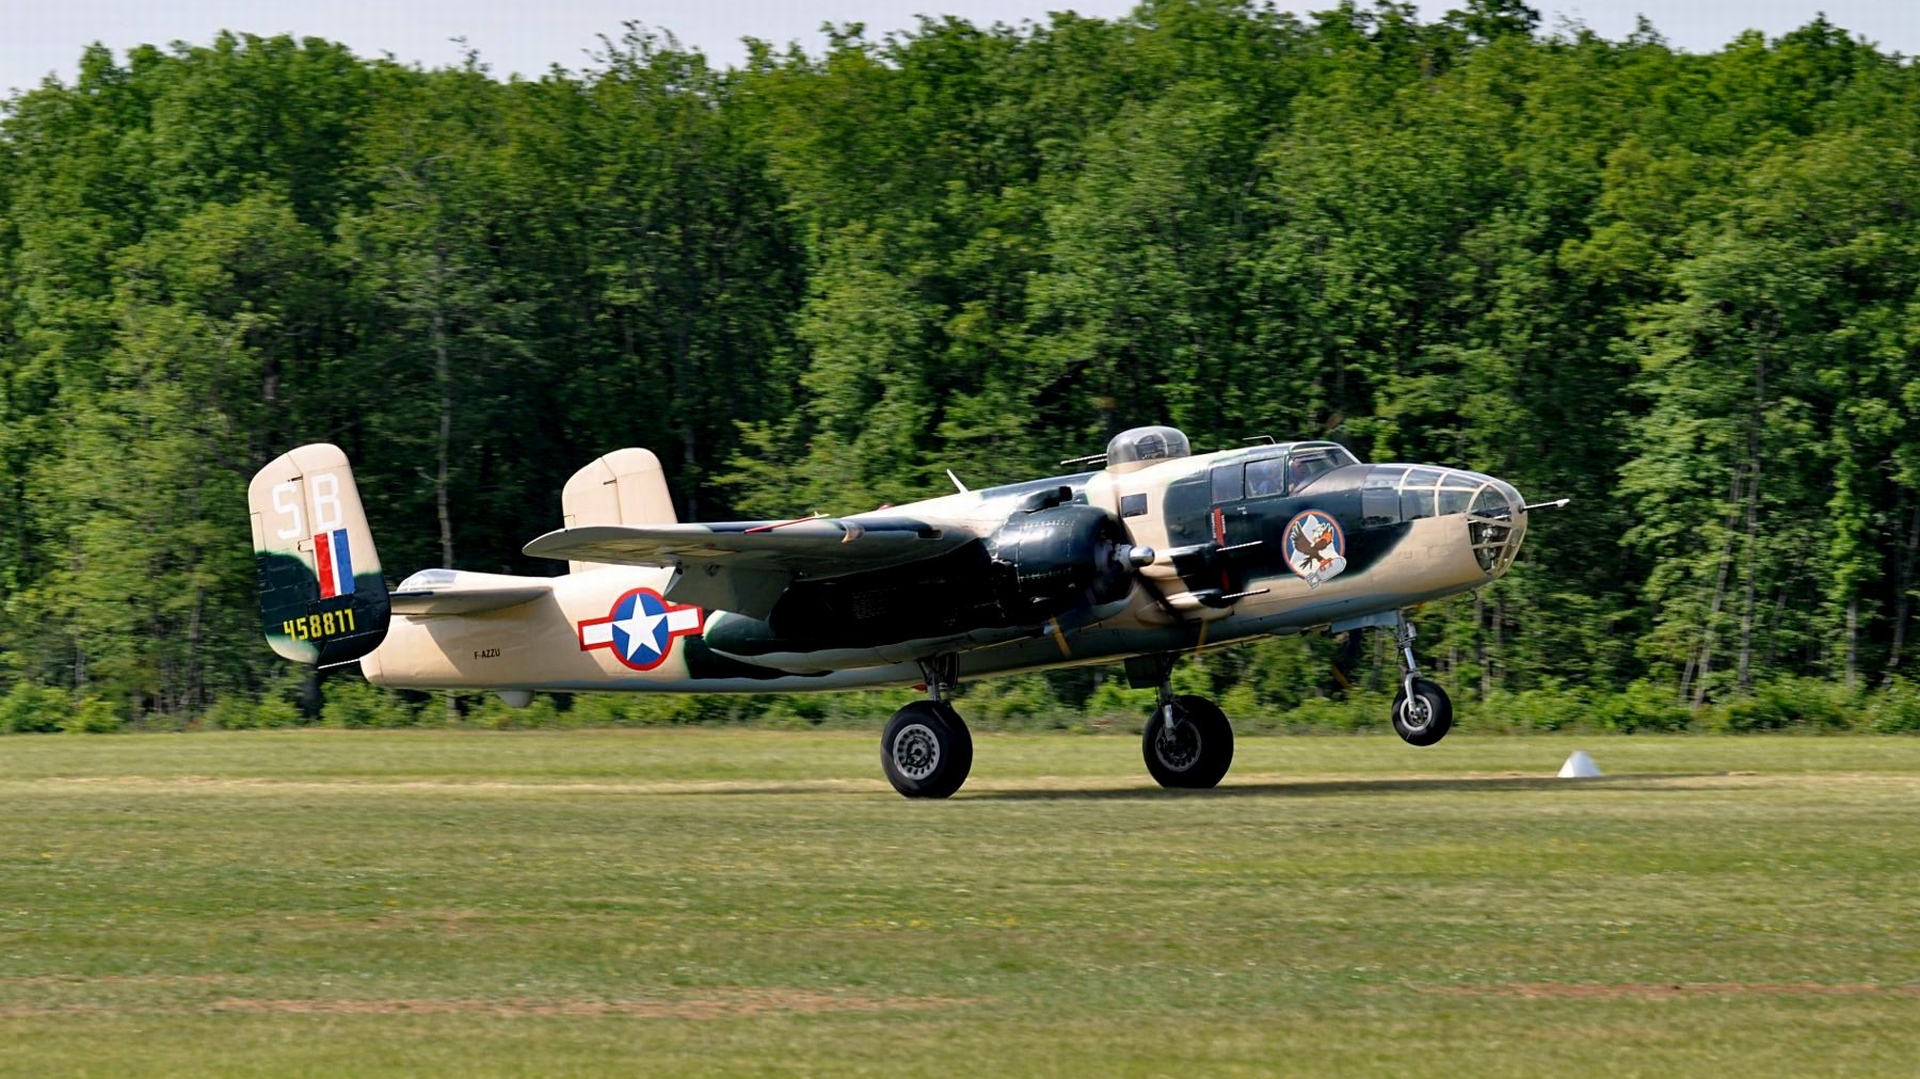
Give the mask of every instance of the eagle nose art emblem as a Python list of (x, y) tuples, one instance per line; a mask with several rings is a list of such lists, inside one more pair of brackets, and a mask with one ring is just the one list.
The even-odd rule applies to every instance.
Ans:
[(1287, 527), (1287, 561), (1293, 572), (1304, 579), (1311, 590), (1340, 574), (1348, 566), (1344, 552), (1344, 536), (1336, 520), (1324, 511), (1308, 510), (1295, 516)]
[(609, 648), (623, 665), (637, 671), (653, 670), (669, 658), (675, 638), (701, 633), (704, 623), (703, 611), (696, 606), (670, 603), (652, 589), (641, 588), (628, 591), (616, 601), (607, 617), (582, 621), (578, 625), (580, 648), (584, 651), (600, 648)]

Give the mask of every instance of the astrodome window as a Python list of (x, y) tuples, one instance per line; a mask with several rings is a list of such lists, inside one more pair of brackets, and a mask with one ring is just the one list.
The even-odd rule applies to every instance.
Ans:
[(1184, 458), (1191, 455), (1190, 443), (1183, 432), (1163, 425), (1130, 429), (1116, 436), (1109, 442), (1105, 461), (1109, 468), (1147, 462)]

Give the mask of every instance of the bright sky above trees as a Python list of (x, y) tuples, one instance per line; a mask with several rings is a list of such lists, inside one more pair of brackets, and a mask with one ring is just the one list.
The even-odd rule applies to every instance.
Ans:
[[(181, 40), (204, 45), (221, 28), (267, 35), (285, 32), (336, 39), (369, 58), (386, 53), (431, 67), (454, 63), (461, 53), (453, 38), (464, 38), (497, 73), (540, 74), (553, 64), (579, 69), (602, 33), (617, 37), (623, 21), (636, 19), (670, 31), (722, 64), (737, 64), (744, 55), (739, 39), (752, 36), (780, 43), (796, 40), (814, 52), (826, 44), (817, 30), (823, 22), (865, 22), (873, 36), (910, 26), (918, 12), (951, 13), (981, 24), (1043, 20), (1048, 10), (1067, 8), (1087, 16), (1114, 17), (1133, 8), (1132, 0), (678, 0), (572, 0), (564, 4), (530, 4), (517, 0), (178, 0), (160, 5), (141, 0), (74, 0), (50, 5), (18, 0), (0, 18), (0, 90), (35, 86), (50, 71), (71, 82), (82, 47), (96, 39), (120, 52), (136, 44)], [(1645, 12), (1675, 47), (1694, 52), (1714, 51), (1748, 27), (1776, 36), (1808, 22), (1823, 10), (1833, 23), (1878, 43), (1885, 52), (1920, 53), (1920, 7), (1909, 0), (1760, 0), (1672, 3), (1653, 0), (1535, 0), (1546, 30), (1566, 19), (1581, 21), (1604, 37), (1618, 39), (1632, 32), (1637, 13)], [(1280, 0), (1275, 7), (1303, 12), (1337, 6), (1335, 0)], [(1449, 0), (1421, 0), (1415, 6), (1430, 20), (1459, 5)]]

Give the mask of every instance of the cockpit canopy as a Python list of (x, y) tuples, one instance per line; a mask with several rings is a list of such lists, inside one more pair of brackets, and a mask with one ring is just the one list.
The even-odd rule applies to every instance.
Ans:
[(1117, 435), (1107, 444), (1106, 467), (1111, 471), (1130, 471), (1151, 462), (1184, 458), (1192, 455), (1188, 438), (1180, 430), (1167, 426), (1149, 426), (1130, 429)]

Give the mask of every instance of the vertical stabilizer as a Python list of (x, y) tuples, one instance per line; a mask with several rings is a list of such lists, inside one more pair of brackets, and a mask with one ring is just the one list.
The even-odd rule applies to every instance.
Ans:
[[(678, 523), (660, 462), (653, 452), (638, 448), (625, 448), (600, 457), (575, 473), (562, 489), (563, 527), (572, 528), (593, 525), (630, 525)], [(570, 573), (606, 568), (601, 563), (570, 561)]]
[(249, 500), (264, 635), (277, 654), (296, 662), (328, 666), (357, 660), (378, 646), (386, 634), (390, 613), (388, 593), (348, 460), (339, 447), (313, 443), (290, 451), (263, 468), (250, 483)]

